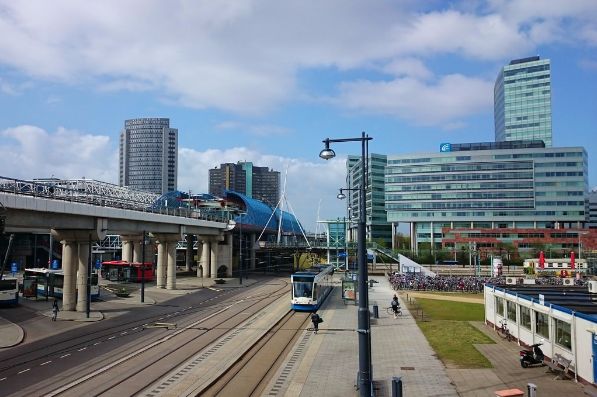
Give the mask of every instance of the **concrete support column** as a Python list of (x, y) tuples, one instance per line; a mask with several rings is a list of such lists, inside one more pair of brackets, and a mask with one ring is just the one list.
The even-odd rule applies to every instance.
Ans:
[[(131, 240), (122, 240), (122, 259), (123, 261), (132, 262), (133, 258), (132, 252), (133, 248), (133, 245)], [(121, 238), (123, 237), (122, 235)]]
[(144, 258), (142, 258), (143, 253), (142, 252), (142, 248), (143, 242), (142, 237), (137, 240), (134, 241), (133, 245), (133, 249), (132, 262), (137, 262), (142, 263), (144, 262)]
[(87, 308), (87, 302), (89, 297), (87, 287), (88, 272), (89, 250), (89, 242), (80, 242), (78, 245), (78, 271), (76, 279), (77, 293), (76, 311), (81, 312), (86, 312)]
[[(225, 238), (226, 240), (226, 248), (228, 251), (227, 257), (230, 258), (230, 266), (227, 267), (227, 277), (232, 277), (232, 267), (233, 245), (233, 238), (232, 233), (228, 233)], [(246, 262), (247, 257), (242, 260), (245, 262), (245, 267), (246, 265), (247, 260)], [(246, 275), (247, 270), (248, 269), (244, 268), (244, 274)]]
[(63, 246), (62, 251), (62, 267), (64, 275), (62, 310), (65, 311), (74, 311), (76, 307), (75, 286), (76, 271), (74, 259), (77, 252), (75, 242), (63, 240), (61, 242)]
[(167, 244), (167, 262), (168, 266), (167, 269), (167, 273), (166, 288), (170, 290), (176, 290), (176, 251), (177, 241), (169, 241)]
[(166, 243), (162, 241), (158, 241), (157, 265), (156, 274), (156, 288), (165, 288), (165, 267), (167, 263), (166, 260)]
[(185, 238), (186, 240), (186, 251), (185, 266), (185, 270), (189, 273), (192, 269), (193, 255), (193, 235), (191, 234), (187, 234)]
[(218, 251), (219, 245), (218, 247), (218, 242), (215, 238), (211, 240), (210, 249), (210, 277), (213, 278), (217, 278), (217, 271), (218, 265), (217, 261)]
[(391, 244), (391, 248), (394, 252), (395, 248), (396, 238), (396, 225), (393, 221), (391, 224), (391, 240), (392, 238)]
[(201, 258), (201, 264), (203, 271), (203, 276), (209, 278), (211, 277), (211, 254), (210, 256), (211, 251), (210, 242), (208, 238), (204, 238), (203, 241), (202, 253)]
[(197, 275), (198, 279), (203, 277), (203, 270), (201, 267), (202, 248), (203, 246), (201, 237), (198, 235), (196, 236), (197, 244), (197, 256), (196, 254), (197, 262), (196, 260)]
[(256, 241), (256, 234), (251, 232), (250, 237), (250, 269), (254, 271), (256, 268), (256, 247), (255, 249)]

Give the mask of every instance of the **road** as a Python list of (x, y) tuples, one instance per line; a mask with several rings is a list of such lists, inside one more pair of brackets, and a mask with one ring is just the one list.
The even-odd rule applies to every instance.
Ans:
[[(121, 395), (131, 395), (149, 384), (206, 346), (219, 336), (237, 326), (254, 312), (261, 310), (272, 301), (266, 298), (279, 291), (287, 296), (287, 280), (283, 278), (265, 278), (247, 288), (206, 289), (173, 298), (155, 305), (127, 307), (107, 302), (95, 303), (95, 310), (100, 310), (108, 317), (102, 321), (91, 323), (53, 322), (25, 305), (9, 312), (3, 311), (2, 315), (13, 322), (18, 321), (26, 333), (25, 343), (0, 352), (0, 375), (2, 394), (6, 396), (51, 395), (107, 395), (116, 392)], [(156, 323), (176, 323), (176, 328), (151, 327)]]

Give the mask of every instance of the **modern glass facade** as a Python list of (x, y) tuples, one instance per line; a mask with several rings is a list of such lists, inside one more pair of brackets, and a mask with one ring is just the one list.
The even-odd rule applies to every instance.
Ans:
[[(485, 150), (459, 150), (451, 152), (388, 156), (385, 178), (385, 201), (388, 222), (408, 222), (415, 226), (412, 231), (416, 241), (430, 243), (434, 245), (441, 243), (443, 228), (531, 228), (582, 227), (588, 220), (588, 213), (585, 206), (585, 198), (588, 193), (588, 172), (587, 155), (583, 147), (556, 148), (524, 147), (528, 144), (521, 141), (521, 148), (499, 149), (500, 143), (477, 144)], [(459, 149), (470, 147), (463, 143)], [(510, 144), (516, 147), (516, 142)]]
[(551, 95), (551, 79), (550, 60), (536, 56), (512, 61), (499, 72), (494, 87), (494, 112), (495, 138), (496, 142), (503, 141), (530, 140), (543, 140), (548, 148), (552, 146)]
[[(366, 197), (366, 220), (367, 240), (382, 243), (388, 247), (391, 247), (392, 233), (392, 225), (388, 221), (385, 206), (385, 185), (384, 174), (387, 161), (387, 155), (371, 154), (368, 160), (368, 187)], [(347, 163), (347, 187), (357, 189), (361, 187), (361, 156), (348, 156)], [(351, 237), (356, 236), (357, 224), (359, 217), (359, 191), (346, 191), (350, 211), (349, 216), (352, 221), (350, 228), (351, 241), (356, 241), (356, 239)]]
[(119, 185), (158, 194), (163, 194), (177, 189), (177, 176), (178, 130), (169, 127), (169, 118), (140, 118), (125, 121), (125, 126), (120, 135), (119, 162)]

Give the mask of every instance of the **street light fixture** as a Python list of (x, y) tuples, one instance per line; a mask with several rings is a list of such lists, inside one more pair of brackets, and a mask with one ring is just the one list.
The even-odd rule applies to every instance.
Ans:
[[(373, 139), (362, 131), (362, 136), (358, 138), (332, 139), (328, 138), (322, 141), (325, 145), (319, 156), (327, 161), (335, 156), (335, 152), (330, 147), (330, 143), (351, 142), (361, 142), (361, 185), (358, 190), (360, 195), (359, 206), (359, 217), (357, 233), (357, 249), (359, 302), (358, 317), (359, 367), (358, 383), (360, 396), (365, 397), (371, 397), (372, 382), (370, 319), (368, 303), (368, 292), (367, 281), (368, 277), (365, 227), (366, 201), (367, 173), (368, 141)], [(343, 195), (342, 190), (349, 190), (347, 189), (341, 189), (338, 198)]]

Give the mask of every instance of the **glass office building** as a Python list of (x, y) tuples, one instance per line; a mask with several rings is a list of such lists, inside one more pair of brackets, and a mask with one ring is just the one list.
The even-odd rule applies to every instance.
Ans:
[(433, 247), (440, 247), (443, 239), (442, 229), (475, 228), (582, 228), (588, 220), (588, 206), (585, 202), (588, 192), (588, 168), (586, 151), (582, 147), (548, 148), (540, 141), (505, 142), (465, 144), (441, 145), (445, 152), (388, 156), (385, 178), (385, 198), (388, 222), (407, 222), (411, 223), (412, 249), (416, 250), (418, 243), (428, 243)]
[(140, 118), (125, 120), (125, 126), (120, 135), (119, 162), (119, 185), (158, 194), (163, 194), (177, 189), (177, 176), (178, 130), (170, 127), (168, 118)]
[(494, 109), (495, 141), (538, 140), (543, 140), (548, 148), (552, 146), (551, 78), (550, 61), (536, 56), (512, 61), (501, 70), (497, 77), (494, 88)]
[[(389, 248), (392, 244), (392, 224), (388, 221), (385, 206), (385, 185), (384, 174), (387, 161), (387, 156), (378, 154), (370, 154), (368, 160), (368, 187), (366, 197), (366, 240), (381, 243)], [(351, 221), (349, 229), (349, 241), (356, 241), (357, 231), (357, 223), (359, 219), (359, 194), (358, 190), (345, 192), (348, 200), (349, 217)], [(356, 189), (361, 188), (361, 156), (348, 156), (347, 161), (347, 183), (346, 187)]]

